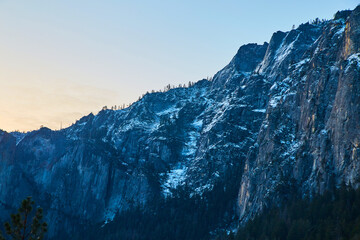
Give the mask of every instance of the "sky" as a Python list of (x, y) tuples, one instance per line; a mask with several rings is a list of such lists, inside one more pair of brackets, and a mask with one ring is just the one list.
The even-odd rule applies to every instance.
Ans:
[(86, 0), (31, 0), (0, 0), (0, 129), (26, 131), (37, 129), (42, 125), (54, 129), (59, 129), (61, 125), (67, 127), (83, 116), (91, 112), (96, 113), (104, 106), (127, 104), (137, 100), (139, 96), (147, 91), (163, 89), (167, 84), (176, 85), (202, 79), (213, 75), (228, 63), (241, 45), (248, 43), (262, 43), (270, 40), (272, 33), (279, 30), (288, 31), (292, 27), (317, 17), (331, 19), (337, 10), (352, 9), (358, 4), (358, 0), (304, 0), (300, 1), (282, 0), (165, 0), (127, 0), (104, 0), (100, 1)]

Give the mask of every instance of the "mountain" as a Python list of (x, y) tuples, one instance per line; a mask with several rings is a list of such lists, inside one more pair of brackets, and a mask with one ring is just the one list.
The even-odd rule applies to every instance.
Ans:
[(242, 46), (228, 65), (218, 72), (211, 81), (202, 80), (188, 87), (179, 87), (168, 91), (147, 94), (128, 108), (120, 110), (102, 110), (96, 115), (91, 114), (80, 119), (73, 125), (57, 132), (44, 128), (22, 135), (0, 131), (0, 219), (4, 220), (23, 198), (30, 195), (43, 207), (49, 226), (49, 237), (57, 237), (61, 233), (79, 232), (83, 227), (98, 223), (105, 227), (124, 212), (137, 208), (144, 211), (166, 199), (177, 198), (181, 189), (185, 191), (186, 198), (192, 198), (210, 204), (217, 194), (210, 194), (215, 191), (229, 192), (232, 197), (226, 205), (230, 205), (223, 214), (230, 220), (218, 219), (214, 227), (234, 226), (238, 220), (243, 225), (267, 207), (280, 205), (292, 196), (312, 196), (345, 183), (355, 188), (359, 186), (360, 80), (360, 5), (352, 11), (337, 12), (332, 20), (307, 22), (290, 31), (274, 33), (269, 42), (262, 45), (250, 44)]

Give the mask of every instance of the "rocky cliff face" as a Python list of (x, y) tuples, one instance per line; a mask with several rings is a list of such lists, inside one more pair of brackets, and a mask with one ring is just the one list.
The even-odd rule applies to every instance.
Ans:
[(95, 116), (91, 114), (81, 119), (69, 128), (59, 131), (44, 128), (21, 136), (0, 132), (0, 206), (3, 219), (25, 196), (32, 195), (45, 210), (50, 227), (50, 237), (65, 229), (72, 230), (82, 223), (111, 221), (115, 214), (135, 206), (146, 206), (147, 202), (158, 197), (171, 197), (178, 186), (185, 186), (191, 195), (198, 195), (213, 188), (214, 184), (223, 183), (231, 170), (236, 169), (236, 174), (241, 181), (237, 204), (239, 218), (243, 223), (270, 204), (279, 204), (292, 194), (310, 195), (338, 185), (343, 181), (355, 187), (359, 176), (359, 162), (360, 56), (360, 6), (353, 11), (338, 12), (333, 20), (304, 24), (291, 31), (275, 33), (269, 42), (262, 45), (252, 44), (242, 46), (229, 64), (215, 75), (212, 81), (202, 80), (190, 87), (148, 94), (128, 108), (121, 110), (103, 110)]
[[(289, 64), (287, 73), (279, 77), (277, 81), (272, 81), (272, 86), (269, 90), (269, 102), (267, 106), (266, 114), (260, 130), (256, 144), (251, 149), (245, 165), (245, 171), (240, 188), (238, 202), (241, 220), (245, 221), (253, 216), (265, 206), (279, 203), (291, 194), (308, 195), (315, 193), (321, 193), (332, 187), (340, 185), (342, 181), (357, 188), (359, 173), (358, 167), (359, 99), (359, 86), (360, 74), (359, 49), (358, 45), (359, 41), (360, 6), (352, 12), (343, 12), (336, 15), (334, 20), (318, 24), (312, 31), (318, 29), (318, 36), (314, 35), (313, 42), (293, 64)], [(293, 31), (283, 38), (282, 45)], [(296, 32), (307, 25), (299, 27)], [(282, 72), (275, 71), (276, 75)]]

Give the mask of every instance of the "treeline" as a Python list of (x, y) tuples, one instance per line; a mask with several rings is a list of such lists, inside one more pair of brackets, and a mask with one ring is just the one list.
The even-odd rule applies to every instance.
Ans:
[[(139, 101), (146, 95), (150, 93), (153, 93), (166, 92), (172, 89), (179, 88), (187, 88), (192, 87), (195, 83), (196, 82), (189, 81), (187, 85), (185, 84), (173, 85), (169, 84), (167, 85), (162, 89), (158, 90), (154, 90), (148, 91), (140, 96), (139, 97), (137, 101)], [(103, 106), (102, 110), (121, 110), (130, 107), (134, 102), (133, 103), (116, 105), (110, 107), (106, 106)], [(211, 77), (207, 77), (206, 80), (211, 81), (214, 79)]]
[(313, 20), (308, 21), (309, 24), (314, 24), (315, 25), (328, 21), (327, 19), (322, 19), (316, 18)]
[[(186, 84), (179, 84), (178, 86), (172, 85), (169, 84), (164, 87), (164, 89), (161, 89), (157, 91), (155, 90), (148, 91), (140, 96), (139, 97), (137, 101), (139, 101), (146, 95), (150, 93), (166, 92), (172, 89), (179, 88), (183, 88), (190, 87), (194, 85), (194, 82), (189, 81), (188, 85), (186, 87)], [(129, 107), (135, 102), (131, 102), (133, 103), (125, 104), (116, 105), (109, 107), (107, 106), (103, 106), (102, 110), (121, 110)]]
[(266, 210), (251, 221), (248, 222), (244, 227), (240, 228), (235, 236), (231, 235), (224, 234), (216, 239), (221, 240), (261, 240), (321, 240), (325, 239), (330, 240), (356, 240), (360, 239), (360, 189), (355, 190), (344, 185), (339, 189), (335, 190), (316, 197), (312, 199), (293, 200), (281, 208), (274, 208)]

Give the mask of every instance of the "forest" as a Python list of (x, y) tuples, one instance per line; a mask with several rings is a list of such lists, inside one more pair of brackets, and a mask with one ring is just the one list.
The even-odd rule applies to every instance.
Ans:
[(267, 209), (250, 221), (244, 226), (238, 229), (236, 234), (230, 234), (224, 233), (216, 238), (218, 240), (276, 240), (319, 240), (323, 239), (332, 240), (356, 240), (360, 239), (360, 189), (355, 190), (343, 184), (339, 189), (335, 189), (326, 192), (322, 195), (318, 195), (313, 198), (298, 199), (294, 198), (282, 206)]

